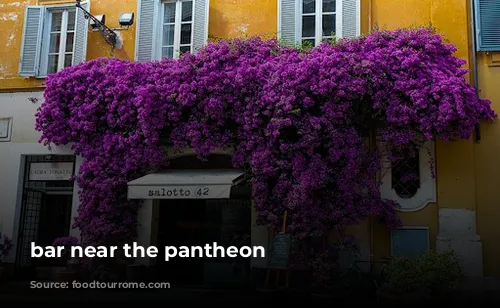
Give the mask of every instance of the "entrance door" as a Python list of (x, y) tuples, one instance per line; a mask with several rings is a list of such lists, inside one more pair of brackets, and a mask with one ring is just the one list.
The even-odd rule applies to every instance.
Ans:
[[(34, 241), (39, 246), (51, 246), (56, 238), (65, 237), (69, 235), (71, 219), (72, 195), (58, 193), (60, 194), (48, 193), (42, 193), (41, 204), (39, 208), (38, 219), (38, 226)], [(44, 265), (46, 266), (54, 264), (54, 259), (41, 258), (31, 259), (33, 265), (39, 266)]]
[(157, 262), (159, 274), (162, 277), (168, 278), (169, 282), (177, 284), (194, 285), (199, 285), (203, 284), (203, 258), (173, 258), (165, 262), (165, 246), (174, 246), (177, 248), (181, 246), (205, 246), (203, 228), (206, 221), (205, 208), (205, 200), (162, 200), (160, 203), (160, 210), (159, 235), (158, 240), (159, 252)]
[(45, 194), (40, 213), (39, 229), (37, 243), (40, 246), (51, 246), (55, 238), (69, 236), (72, 200), (72, 195)]
[(207, 243), (211, 246), (215, 243), (219, 246), (227, 247), (231, 246), (250, 245), (249, 241), (251, 212), (250, 201), (246, 200), (161, 200), (159, 211), (158, 241), (159, 251), (157, 262), (159, 278), (163, 278), (175, 284), (223, 286), (232, 285), (242, 281), (250, 262), (250, 258), (241, 260), (222, 256), (181, 258), (177, 257), (164, 262), (164, 246), (173, 246), (177, 248), (181, 246), (199, 246), (204, 247)]

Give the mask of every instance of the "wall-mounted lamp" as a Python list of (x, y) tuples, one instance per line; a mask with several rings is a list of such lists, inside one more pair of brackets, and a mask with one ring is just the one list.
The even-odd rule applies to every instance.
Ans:
[[(110, 30), (116, 31), (127, 30), (134, 22), (134, 13), (122, 13), (119, 15), (118, 22), (121, 27), (119, 28), (110, 28)], [(101, 25), (105, 25), (106, 23), (106, 15), (95, 15), (94, 18), (90, 18), (90, 25), (93, 31), (99, 31), (100, 24)]]
[(129, 26), (133, 25), (134, 21), (134, 13), (121, 13), (119, 17), (119, 23), (123, 28), (124, 26), (128, 28)]

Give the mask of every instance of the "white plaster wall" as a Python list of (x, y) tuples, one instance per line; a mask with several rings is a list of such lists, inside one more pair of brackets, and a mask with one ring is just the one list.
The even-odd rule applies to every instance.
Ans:
[[(41, 134), (34, 129), (36, 111), (42, 102), (43, 92), (23, 92), (21, 93), (0, 93), (0, 118), (8, 117), (12, 117), (11, 141), (7, 142), (0, 142), (0, 226), (2, 233), (12, 238), (15, 244), (17, 243), (18, 229), (20, 212), (22, 176), (24, 169), (22, 155), (54, 154), (65, 155), (72, 154), (70, 146), (60, 147), (53, 146), (50, 150), (38, 142)], [(74, 192), (72, 213), (74, 218), (79, 202), (78, 198)], [(13, 249), (5, 261), (8, 262), (14, 262), (15, 258), (15, 249)], [(33, 97), (40, 99), (37, 104), (33, 104), (28, 98)], [(71, 235), (78, 235), (78, 230), (73, 230)], [(77, 169), (82, 161), (77, 159)], [(78, 190), (75, 186), (75, 192)]]
[(436, 250), (439, 252), (450, 251), (454, 251), (459, 259), (465, 274), (469, 277), (483, 277), (483, 267), (482, 244), (480, 237), (476, 233), (476, 220), (475, 211), (466, 209), (450, 209), (444, 208), (439, 210), (439, 233), (436, 240)]

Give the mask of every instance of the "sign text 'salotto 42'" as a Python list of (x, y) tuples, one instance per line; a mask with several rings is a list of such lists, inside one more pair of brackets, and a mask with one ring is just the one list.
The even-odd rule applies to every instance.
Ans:
[(230, 185), (212, 185), (200, 186), (181, 185), (177, 186), (149, 186), (129, 187), (129, 196), (155, 199), (215, 199), (228, 198), (230, 193), (231, 187)]

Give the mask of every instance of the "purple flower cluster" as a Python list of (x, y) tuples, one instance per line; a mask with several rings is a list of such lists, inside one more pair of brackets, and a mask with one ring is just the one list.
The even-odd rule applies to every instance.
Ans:
[(109, 59), (97, 59), (64, 70), (48, 77), (43, 102), (36, 115), (36, 129), (42, 132), (41, 142), (59, 145), (74, 143), (73, 150), (84, 159), (76, 179), (81, 189), (79, 215), (76, 225), (81, 231), (84, 243), (105, 244), (128, 241), (134, 236), (138, 203), (126, 199), (126, 182), (166, 165), (165, 140), (177, 150), (192, 148), (202, 158), (215, 149), (233, 149), (233, 166), (247, 169), (253, 185), (253, 196), (260, 223), (280, 227), (284, 211), (288, 211), (288, 231), (299, 238), (323, 234), (334, 227), (355, 224), (369, 216), (381, 216), (390, 227), (399, 225), (394, 202), (383, 199), (373, 175), (379, 171), (382, 157), (366, 141), (375, 135), (388, 144), (401, 149), (426, 140), (468, 138), (479, 120), (490, 120), (496, 117), (488, 101), (478, 99), (473, 88), (464, 79), (463, 61), (453, 56), (454, 47), (444, 43), (441, 37), (428, 29), (378, 31), (357, 40), (343, 40), (335, 45), (324, 44), (307, 52), (280, 46), (276, 40), (238, 39), (210, 44), (194, 55), (185, 55), (178, 60), (138, 63)]

